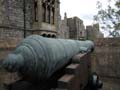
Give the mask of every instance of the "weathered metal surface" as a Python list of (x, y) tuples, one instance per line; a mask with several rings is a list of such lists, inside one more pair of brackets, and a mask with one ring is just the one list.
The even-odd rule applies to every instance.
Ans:
[(84, 41), (72, 40), (56, 39), (50, 38), (46, 38), (36, 35), (32, 35), (23, 40), (16, 48), (13, 52), (6, 57), (3, 62), (3, 67), (9, 71), (12, 72), (18, 72), (20, 75), (25, 76), (26, 76), (31, 79), (44, 80), (50, 77), (53, 73), (67, 64), (73, 56), (81, 52), (90, 52), (94, 45), (91, 41)]

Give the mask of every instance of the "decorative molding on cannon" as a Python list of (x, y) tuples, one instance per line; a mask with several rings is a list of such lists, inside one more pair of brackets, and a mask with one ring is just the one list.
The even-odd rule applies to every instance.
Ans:
[(45, 38), (41, 36), (35, 35), (31, 35), (33, 36), (30, 36), (25, 39), (18, 44), (15, 50), (4, 59), (2, 65), (3, 63), (3, 67), (10, 72), (16, 72), (23, 77), (27, 77), (30, 80), (38, 80), (43, 81), (50, 77), (53, 73), (60, 69), (70, 62), (72, 57), (77, 54), (80, 53), (86, 52), (90, 52), (93, 48), (94, 46), (93, 42), (89, 41), (83, 41), (73, 40), (57, 39), (49, 38)]

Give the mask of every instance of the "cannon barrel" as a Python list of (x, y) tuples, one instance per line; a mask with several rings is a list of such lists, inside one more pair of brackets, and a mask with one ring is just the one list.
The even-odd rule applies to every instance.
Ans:
[(69, 63), (71, 58), (75, 55), (82, 52), (90, 52), (91, 50), (94, 46), (93, 42), (89, 41), (83, 41), (73, 40), (67, 39), (69, 40), (61, 39), (45, 38), (41, 36), (35, 35), (33, 35), (28, 37), (19, 43), (14, 51), (6, 57), (3, 61), (3, 67), (10, 72), (18, 72), (20, 75), (29, 77), (31, 79), (44, 80), (48, 78), (55, 72), (59, 69), (63, 67), (68, 63)]

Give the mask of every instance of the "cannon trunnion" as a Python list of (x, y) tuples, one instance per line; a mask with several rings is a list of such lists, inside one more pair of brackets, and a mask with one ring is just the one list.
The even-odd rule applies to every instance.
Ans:
[(7, 70), (11, 72), (17, 72), (22, 76), (24, 77), (25, 76), (29, 78), (31, 80), (45, 80), (51, 76), (52, 74), (58, 70), (63, 67), (70, 62), (70, 59), (75, 55), (81, 52), (90, 52), (93, 48), (94, 44), (90, 41), (85, 41), (71, 40), (59, 39), (45, 38), (41, 36), (35, 35), (33, 35), (28, 37), (19, 43), (14, 51), (5, 58), (3, 62), (3, 67)]

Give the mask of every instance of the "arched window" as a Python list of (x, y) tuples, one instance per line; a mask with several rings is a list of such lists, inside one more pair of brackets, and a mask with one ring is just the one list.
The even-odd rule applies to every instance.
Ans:
[(52, 23), (53, 25), (54, 23), (54, 17), (55, 11), (53, 7), (52, 9), (51, 15)]
[(42, 6), (42, 21), (45, 22), (46, 22), (46, 5), (43, 1)]
[(56, 34), (55, 36), (53, 33), (52, 38), (56, 38)]
[(42, 21), (47, 23), (52, 24), (50, 23), (54, 24), (54, 18), (55, 14), (54, 16), (55, 12), (55, 4), (54, 6), (55, 0), (42, 0)]
[(47, 22), (50, 23), (50, 14), (51, 14), (50, 10), (50, 6), (48, 6), (47, 9), (48, 14), (47, 15)]
[(47, 36), (45, 33), (41, 35), (44, 37), (48, 37)]
[(51, 35), (49, 34), (46, 36), (49, 38), (51, 38)]
[(38, 0), (34, 0), (34, 19), (37, 23), (38, 19)]
[(52, 0), (52, 4), (51, 2), (52, 6), (51, 4), (52, 8), (51, 15), (51, 20), (52, 24), (54, 24), (54, 20), (55, 12), (55, 0)]

